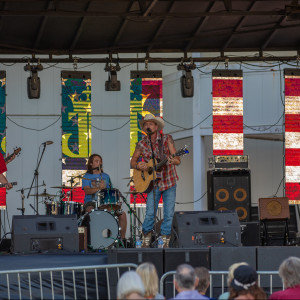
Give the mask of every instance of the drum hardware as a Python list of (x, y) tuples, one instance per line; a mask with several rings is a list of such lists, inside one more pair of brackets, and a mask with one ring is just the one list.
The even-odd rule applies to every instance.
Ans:
[(48, 194), (46, 191), (46, 189), (44, 189), (44, 192), (40, 194), (33, 194), (28, 196), (41, 197), (54, 197), (57, 195)]
[(61, 185), (63, 186), (52, 186), (51, 188), (65, 189), (70, 189), (73, 187), (71, 186)]
[[(17, 210), (20, 210), (22, 215), (26, 214), (25, 213), (24, 200), (25, 198), (24, 191), (29, 189), (31, 188), (23, 188), (15, 191), (17, 192), (21, 191), (21, 208), (17, 208)], [(30, 206), (34, 211), (37, 215), (38, 214), (37, 210), (30, 204)], [(46, 186), (46, 185), (43, 180), (43, 184), (42, 184), (37, 187), (45, 186)], [(32, 188), (37, 188), (36, 186)]]

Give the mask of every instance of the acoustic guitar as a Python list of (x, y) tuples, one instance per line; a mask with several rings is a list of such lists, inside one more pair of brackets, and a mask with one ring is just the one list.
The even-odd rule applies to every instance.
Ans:
[[(143, 193), (148, 193), (153, 189), (154, 183), (154, 179), (155, 181), (157, 177), (156, 174), (156, 170), (161, 170), (166, 163), (168, 162), (168, 158), (166, 158), (158, 162), (155, 160), (156, 169), (155, 171), (153, 165), (153, 160), (151, 160), (147, 163), (148, 167), (148, 171), (134, 169), (133, 172), (133, 179), (136, 192)], [(171, 155), (172, 157), (185, 155), (189, 153), (188, 149), (187, 151), (188, 146), (185, 146), (176, 152), (175, 154)]]

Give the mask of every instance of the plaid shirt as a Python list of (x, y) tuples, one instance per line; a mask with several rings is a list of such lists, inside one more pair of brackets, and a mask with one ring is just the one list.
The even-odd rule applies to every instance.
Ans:
[[(161, 172), (157, 172), (157, 177), (161, 179), (158, 183), (159, 190), (164, 191), (170, 188), (175, 185), (177, 180), (179, 180), (176, 170), (175, 165), (170, 165), (168, 162), (163, 168)], [(153, 149), (155, 157), (159, 161), (165, 158), (169, 157), (170, 154), (168, 146), (168, 140), (171, 135), (161, 135), (158, 131), (156, 140), (153, 145)], [(148, 136), (144, 136), (141, 141), (138, 142), (136, 146), (142, 153), (142, 157), (147, 164), (151, 159), (152, 152)], [(162, 139), (163, 148), (163, 157), (160, 157), (159, 143)]]

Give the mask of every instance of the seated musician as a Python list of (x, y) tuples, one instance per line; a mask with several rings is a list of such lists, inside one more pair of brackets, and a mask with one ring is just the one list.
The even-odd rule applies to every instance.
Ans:
[[(102, 157), (97, 154), (93, 154), (88, 158), (87, 168), (87, 172), (84, 176), (85, 179), (82, 180), (82, 188), (85, 192), (84, 205), (85, 212), (89, 212), (96, 208), (96, 204), (98, 200), (98, 192), (102, 190), (107, 188), (111, 188), (111, 183), (110, 176), (106, 173), (103, 172), (102, 165)], [(120, 234), (123, 241), (125, 240), (126, 231), (127, 225), (127, 221), (126, 212), (122, 211), (120, 206), (115, 204), (113, 205), (106, 204), (108, 205), (101, 205), (99, 208), (100, 210), (107, 209), (108, 211), (115, 210), (115, 213), (118, 217), (119, 223), (121, 230)]]

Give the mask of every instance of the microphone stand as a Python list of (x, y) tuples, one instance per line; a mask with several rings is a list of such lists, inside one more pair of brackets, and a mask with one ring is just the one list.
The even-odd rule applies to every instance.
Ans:
[(155, 239), (154, 244), (157, 238), (156, 225), (156, 190), (157, 184), (155, 176), (156, 176), (156, 163), (155, 158), (152, 141), (151, 139), (151, 135), (152, 133), (147, 130), (148, 134), (148, 137), (150, 142), (151, 152), (152, 152), (151, 156), (153, 163), (153, 190), (154, 208), (154, 233)]
[(41, 162), (43, 155), (45, 151), (46, 146), (47, 144), (45, 143), (47, 142), (43, 143), (44, 147), (40, 158), (38, 162), (37, 166), (34, 172), (34, 176), (28, 193), (27, 198), (29, 198), (29, 195), (33, 186), (34, 182), (35, 181), (36, 181), (36, 185), (35, 183), (36, 189), (36, 207), (35, 211), (37, 215), (39, 214), (38, 211), (38, 207), (39, 201), (38, 203), (39, 198), (38, 193), (38, 181), (39, 171), (38, 173), (39, 166)]

